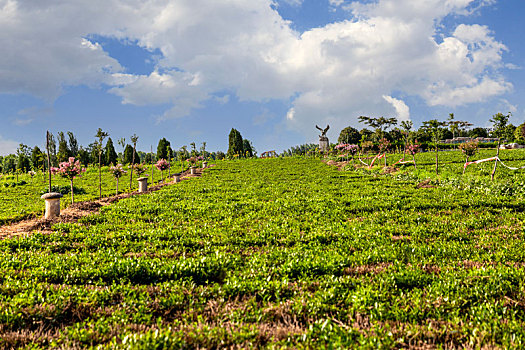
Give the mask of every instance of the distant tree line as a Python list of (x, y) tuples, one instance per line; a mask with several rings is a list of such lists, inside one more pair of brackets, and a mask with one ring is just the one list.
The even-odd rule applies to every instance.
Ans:
[[(209, 152), (206, 148), (206, 142), (202, 143), (198, 149), (194, 142), (190, 143), (190, 149), (186, 145), (174, 150), (166, 138), (160, 138), (155, 153), (135, 150), (135, 159), (133, 159), (134, 149), (133, 136), (128, 143), (125, 138), (121, 138), (117, 141), (118, 153), (115, 149), (116, 145), (111, 137), (95, 138), (94, 142), (85, 147), (79, 144), (73, 132), (69, 131), (67, 133), (59, 132), (55, 135), (50, 132), (49, 146), (50, 163), (52, 167), (58, 167), (59, 163), (68, 161), (69, 157), (74, 157), (79, 160), (83, 166), (96, 165), (106, 166), (114, 164), (151, 163), (159, 159), (174, 160), (184, 160), (194, 156), (201, 156), (207, 159), (221, 159), (227, 156), (222, 152)], [(24, 173), (29, 171), (48, 170), (46, 149), (35, 146), (31, 148), (24, 144), (20, 144), (15, 153), (0, 158), (0, 173)]]

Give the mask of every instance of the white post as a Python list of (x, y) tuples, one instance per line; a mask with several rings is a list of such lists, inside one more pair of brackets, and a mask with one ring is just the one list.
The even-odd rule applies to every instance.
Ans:
[(147, 182), (148, 178), (146, 177), (140, 177), (142, 178), (138, 178), (137, 180), (139, 184), (139, 192), (146, 192), (147, 190)]
[(51, 193), (47, 193), (41, 196), (41, 198), (45, 200), (45, 219), (50, 220), (60, 216), (60, 198), (64, 196), (60, 193), (52, 192)]

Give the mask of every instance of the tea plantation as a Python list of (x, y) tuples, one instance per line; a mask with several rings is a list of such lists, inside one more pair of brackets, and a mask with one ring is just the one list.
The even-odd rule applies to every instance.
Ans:
[(525, 348), (525, 250), (523, 174), (499, 172), (493, 184), (487, 178), (491, 164), (468, 168), (466, 177), (461, 177), (462, 159), (458, 152), (457, 162), (444, 166), (444, 176), (432, 179), (427, 189), (416, 186), (433, 169), (431, 153), (415, 173), (409, 169), (397, 174), (382, 175), (380, 170), (339, 171), (317, 159), (283, 158), (220, 162), (201, 176), (150, 194), (128, 198), (103, 208), (102, 212), (75, 223), (55, 224), (53, 233), (0, 240), (0, 348), (67, 348), (78, 347), (147, 349), (244, 347), (293, 348), (403, 348), (410, 347)]

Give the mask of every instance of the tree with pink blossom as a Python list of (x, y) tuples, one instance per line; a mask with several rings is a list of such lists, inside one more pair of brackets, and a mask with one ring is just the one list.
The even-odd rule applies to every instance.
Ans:
[(79, 160), (75, 161), (75, 157), (69, 157), (69, 161), (60, 163), (58, 168), (54, 167), (50, 169), (53, 174), (57, 174), (61, 176), (70, 180), (71, 191), (71, 195), (72, 205), (74, 202), (74, 194), (73, 179), (78, 176), (83, 172), (85, 172), (85, 168), (82, 168)]
[(116, 178), (116, 195), (118, 195), (119, 178), (123, 176), (126, 172), (123, 168), (121, 164), (117, 164), (116, 166), (111, 166), (110, 169), (111, 174)]
[(420, 150), (420, 145), (416, 139), (414, 142), (408, 145), (407, 146), (406, 150), (412, 155), (414, 164), (414, 166), (417, 170), (416, 159), (415, 161), (415, 156)]
[(161, 178), (163, 181), (163, 171), (168, 169), (169, 167), (169, 163), (164, 159), (159, 159), (155, 165), (156, 168), (161, 171)]

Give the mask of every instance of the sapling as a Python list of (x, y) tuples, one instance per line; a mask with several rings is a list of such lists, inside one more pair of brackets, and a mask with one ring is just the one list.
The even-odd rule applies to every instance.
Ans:
[(116, 166), (111, 166), (110, 169), (111, 174), (115, 177), (116, 181), (116, 194), (117, 196), (119, 192), (118, 190), (119, 182), (119, 178), (123, 176), (126, 172), (123, 168), (121, 164), (117, 164)]
[(156, 168), (161, 171), (161, 181), (163, 181), (163, 171), (168, 169), (169, 167), (169, 163), (164, 159), (159, 159), (155, 165)]
[(52, 167), (51, 172), (55, 174), (59, 174), (62, 177), (70, 179), (71, 193), (71, 197), (72, 205), (74, 202), (74, 192), (73, 179), (81, 174), (81, 172), (85, 172), (85, 168), (82, 168), (79, 160), (75, 161), (75, 157), (69, 157), (69, 161), (60, 163), (58, 168)]
[(469, 158), (477, 153), (478, 149), (478, 142), (474, 141), (470, 141), (472, 142), (466, 142), (459, 145), (459, 148), (466, 157), (465, 164), (463, 168), (463, 175), (465, 172), (466, 168)]
[(416, 139), (414, 142), (414, 143), (408, 145), (407, 148), (408, 153), (409, 153), (412, 155), (415, 169), (417, 169), (417, 165), (416, 163), (415, 156), (420, 150), (420, 145)]
[(131, 167), (130, 182), (129, 190), (131, 193), (132, 187), (133, 174), (134, 166), (135, 155), (137, 140), (138, 142), (138, 135), (137, 137), (135, 133), (132, 137), (131, 135), (131, 141), (133, 144), (132, 165), (131, 163)]
[(104, 138), (108, 136), (109, 136), (109, 134), (105, 132), (100, 128), (99, 127), (95, 136), (95, 137), (99, 139), (96, 141), (96, 146), (98, 151), (99, 159), (98, 170), (99, 168), (99, 198), (101, 198), (101, 182), (102, 184), (101, 175), (101, 167), (102, 153), (103, 149), (102, 147)]

